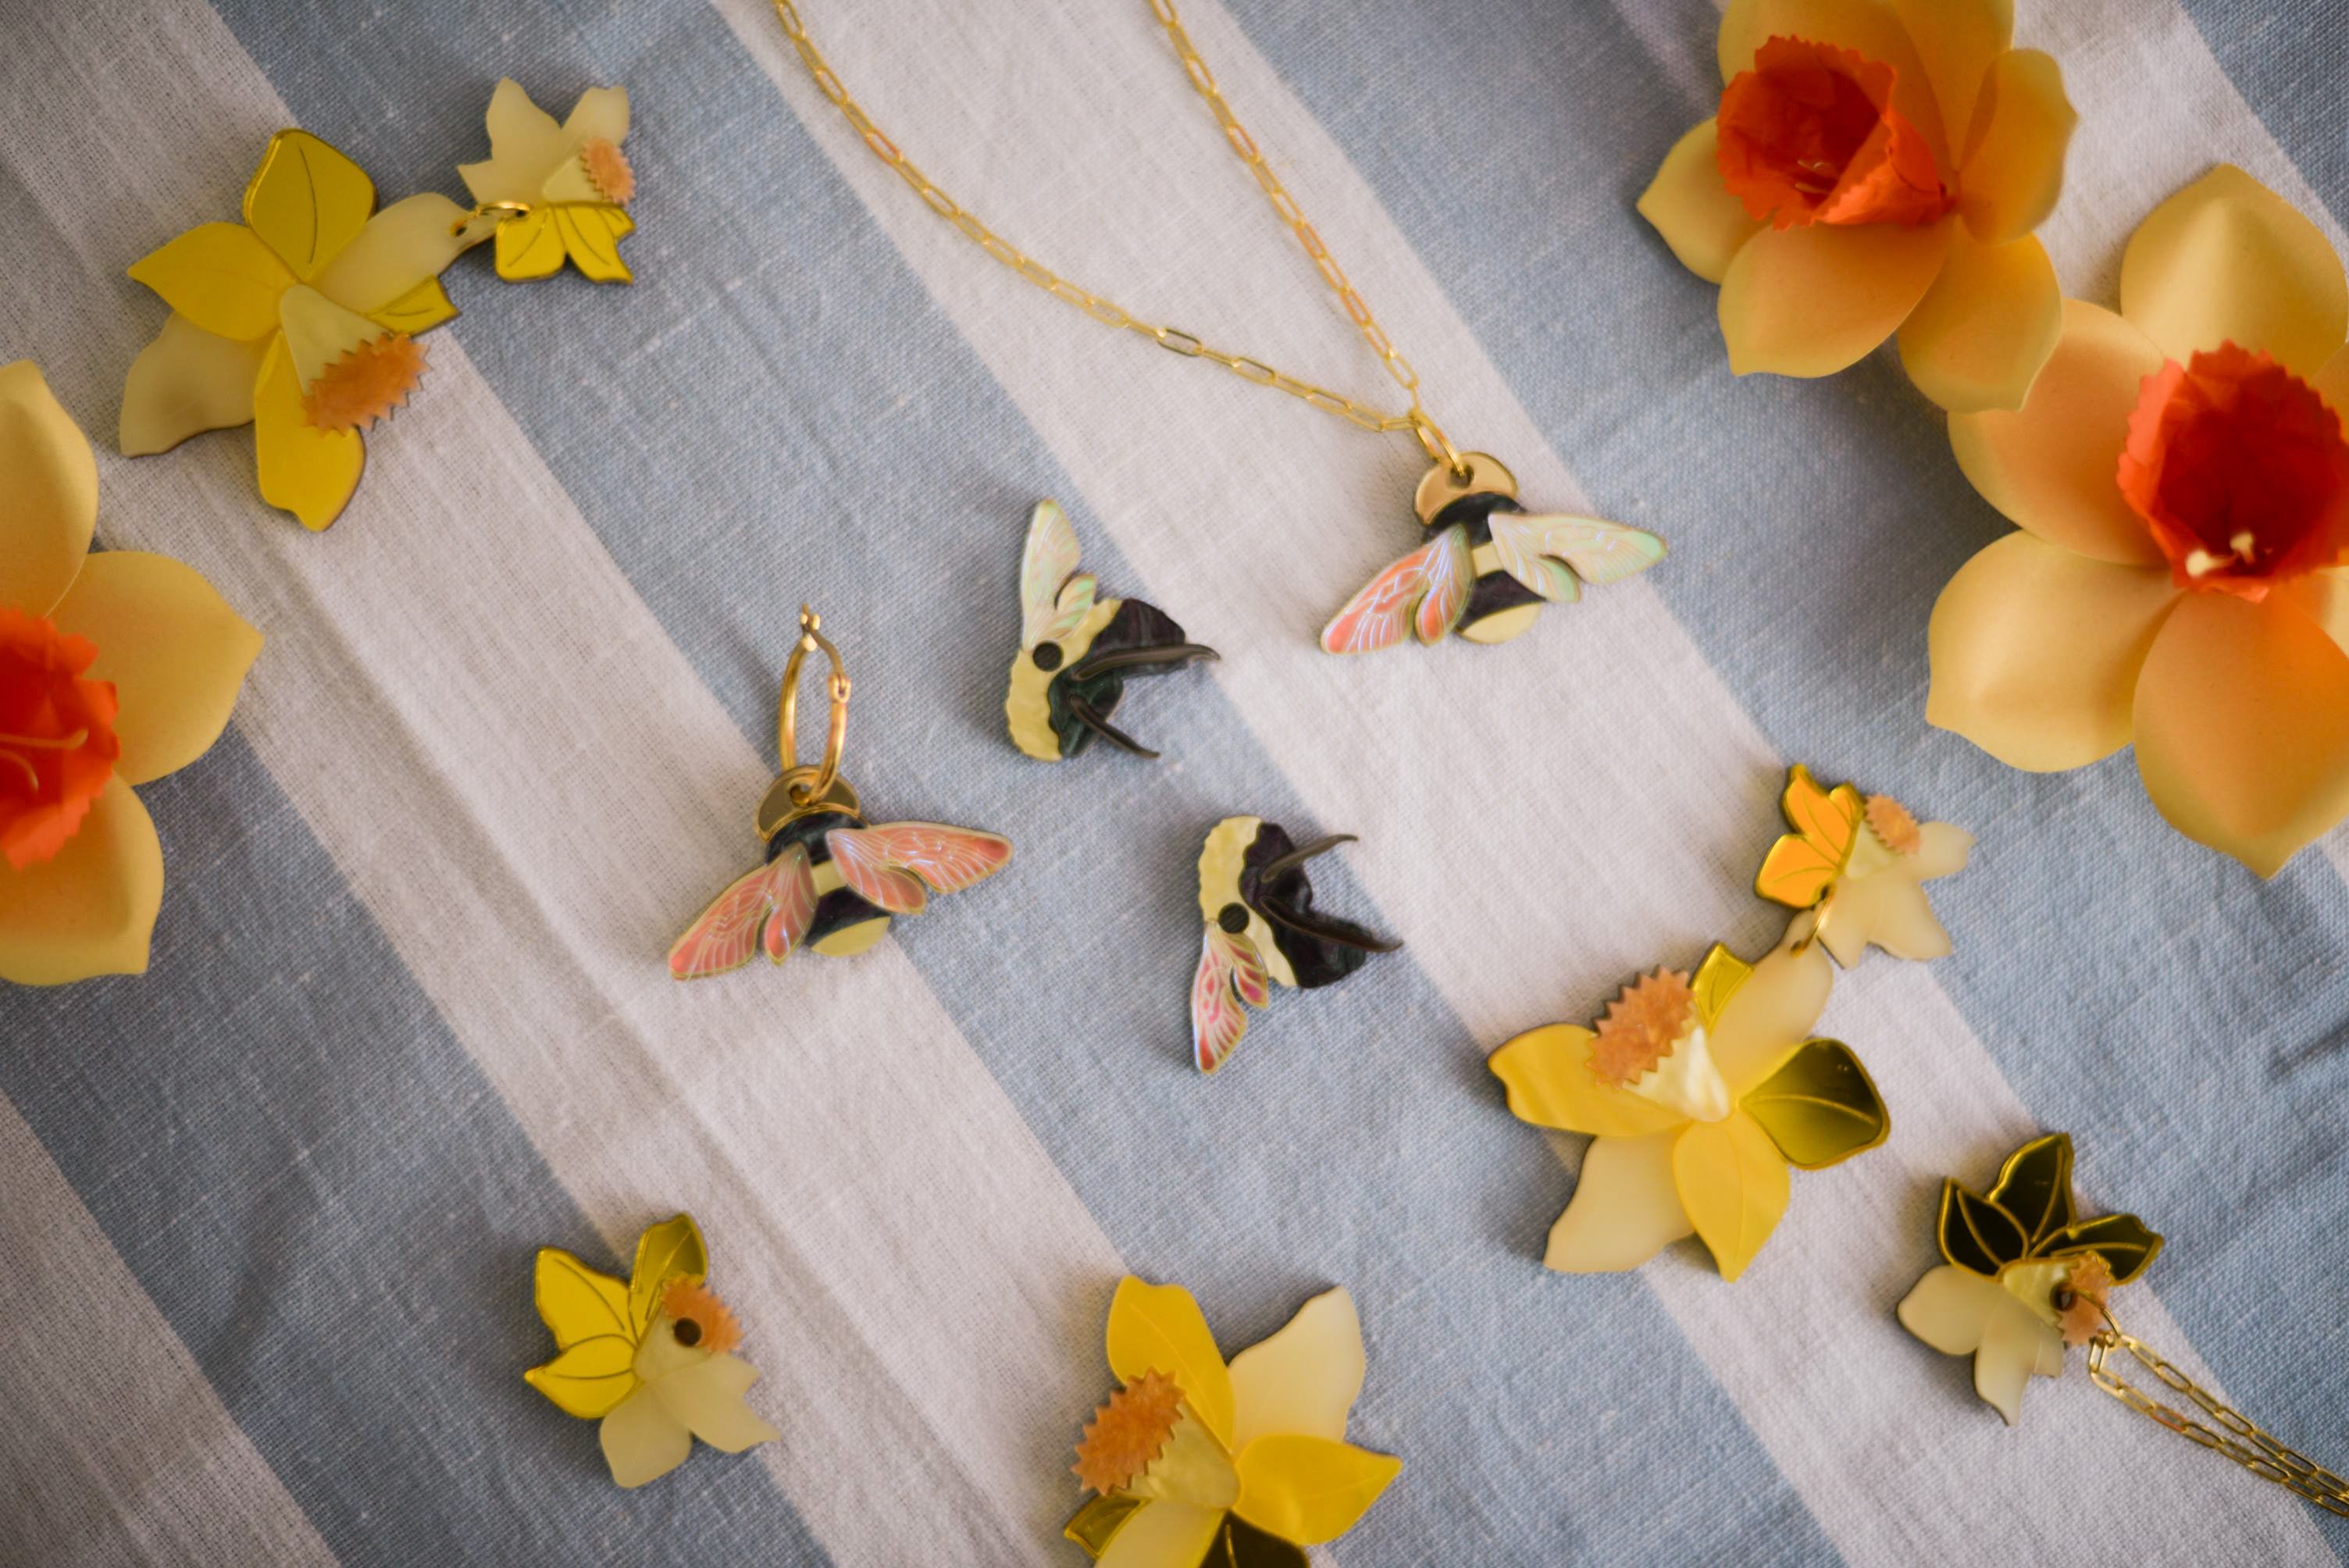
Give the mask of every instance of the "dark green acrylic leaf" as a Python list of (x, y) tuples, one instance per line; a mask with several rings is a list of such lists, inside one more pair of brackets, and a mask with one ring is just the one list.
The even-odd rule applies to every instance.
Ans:
[(2073, 1146), (2067, 1133), (2049, 1134), (2026, 1144), (2005, 1161), (1997, 1183), (1989, 1193), (1989, 1201), (2005, 1210), (2023, 1227), (2028, 1247), (2036, 1248), (2076, 1218), (2072, 1192)]
[(1882, 1142), (1889, 1131), (1889, 1113), (1865, 1068), (1847, 1045), (1817, 1037), (1805, 1042), (1767, 1080), (1745, 1096), (1739, 1105), (1757, 1121), (1792, 1165), (1809, 1171), (1830, 1166)]
[(2069, 1225), (2050, 1234), (2041, 1249), (2047, 1256), (2058, 1256), (2090, 1251), (2102, 1255), (2116, 1284), (2128, 1284), (2142, 1274), (2158, 1254), (2165, 1238), (2148, 1230), (2134, 1214), (2109, 1214)]
[(1235, 1515), (1227, 1515), (1202, 1560), (1200, 1568), (1309, 1568), (1309, 1557), (1303, 1548), (1255, 1527)]
[(2027, 1240), (2020, 1224), (2002, 1208), (1969, 1191), (1952, 1179), (1945, 1179), (1940, 1222), (1940, 1243), (1944, 1256), (1954, 1264), (1978, 1274), (1994, 1276), (2003, 1264), (2020, 1260), (2028, 1254)]

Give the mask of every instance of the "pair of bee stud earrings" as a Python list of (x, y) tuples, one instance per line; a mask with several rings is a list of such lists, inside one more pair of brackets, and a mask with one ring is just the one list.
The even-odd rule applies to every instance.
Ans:
[[(761, 954), (777, 965), (802, 948), (836, 957), (864, 952), (882, 937), (895, 916), (923, 913), (931, 894), (957, 892), (1001, 871), (1012, 855), (1010, 841), (995, 833), (924, 821), (868, 823), (858, 794), (840, 773), (851, 687), (843, 656), (812, 610), (802, 606), (799, 636), (783, 671), (778, 717), (780, 774), (759, 805), (754, 825), (765, 850), (761, 865), (735, 880), (705, 908), (669, 950), (669, 973), (679, 981), (714, 976), (743, 967)], [(1049, 762), (1078, 756), (1096, 740), (1146, 759), (1159, 756), (1112, 723), (1130, 679), (1163, 674), (1218, 657), (1162, 611), (1140, 600), (1100, 597), (1095, 577), (1079, 571), (1080, 551), (1072, 526), (1058, 504), (1045, 500), (1032, 512), (1020, 573), (1022, 630), (1005, 706), (1010, 737), (1024, 754)], [(1278, 825), (1236, 815), (1210, 830), (1197, 867), (1204, 943), (1190, 993), (1194, 1063), (1211, 1074), (1228, 1059), (1247, 1030), (1246, 1008), (1268, 1006), (1272, 985), (1310, 989), (1330, 985), (1399, 945), (1354, 923), (1316, 912), (1306, 863), (1352, 838), (1335, 834), (1298, 846)], [(806, 658), (820, 651), (829, 662), (829, 726), (821, 764), (799, 762), (796, 729), (798, 686)]]

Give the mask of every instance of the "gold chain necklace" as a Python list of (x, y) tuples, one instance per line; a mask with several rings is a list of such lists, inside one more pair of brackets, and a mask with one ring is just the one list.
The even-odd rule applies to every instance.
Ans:
[(1213, 361), (1251, 384), (1274, 387), (1374, 433), (1411, 430), (1432, 461), (1415, 494), (1416, 511), (1434, 539), (1379, 574), (1324, 630), (1321, 645), (1334, 654), (1393, 646), (1410, 634), (1433, 644), (1453, 630), (1478, 642), (1501, 642), (1529, 626), (1543, 603), (1573, 601), (1582, 582), (1606, 583), (1644, 569), (1664, 553), (1656, 536), (1593, 518), (1528, 514), (1515, 501), (1515, 476), (1489, 454), (1460, 451), (1424, 407), (1419, 375), (1384, 329), (1232, 109), (1169, 0), (1148, 0), (1192, 83), (1280, 220), (1287, 225), (1410, 405), (1402, 414), (1387, 414), (1247, 356), (1216, 348), (1183, 328), (1146, 322), (1107, 296), (1069, 280), (1008, 241), (932, 181), (868, 115), (814, 44), (793, 0), (771, 0), (781, 25), (818, 88), (873, 153), (940, 217), (1016, 274), (1107, 326), (1136, 334), (1179, 356)]

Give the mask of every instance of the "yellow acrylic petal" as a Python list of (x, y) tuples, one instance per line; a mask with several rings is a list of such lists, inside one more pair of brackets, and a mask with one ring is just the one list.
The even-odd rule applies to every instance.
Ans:
[(561, 1248), (542, 1247), (537, 1253), (533, 1275), (535, 1306), (561, 1350), (589, 1338), (617, 1335), (634, 1344), (638, 1336), (627, 1314), (627, 1289), (623, 1282), (592, 1268)]
[(427, 193), (409, 197), (376, 213), (314, 283), (318, 292), (348, 309), (371, 317), (433, 279), (454, 260), (468, 242), (450, 232), (467, 214), (446, 196)]
[(1929, 77), (1942, 115), (1948, 145), (1953, 149), (1963, 146), (1979, 101), (1984, 75), (2011, 45), (2013, 26), (2013, 0), (1889, 0), (1889, 6), (1908, 35)]
[(1147, 1502), (1125, 1519), (1097, 1560), (1097, 1568), (1202, 1568), (1225, 1520), (1225, 1511), (1175, 1500), (1155, 1500)]
[(314, 282), (359, 234), (376, 206), (373, 183), (353, 160), (317, 137), (298, 129), (286, 129), (274, 136), (243, 196), (245, 222), (303, 283)]
[(1636, 1138), (1599, 1138), (1585, 1152), (1572, 1201), (1550, 1231), (1544, 1263), (1551, 1270), (1568, 1273), (1618, 1272), (1640, 1267), (1668, 1245), (1692, 1233), (1692, 1226), (1677, 1193), (1672, 1172), (1672, 1150), (1683, 1130), (1676, 1129)]
[(2121, 313), (2178, 361), (2230, 342), (2249, 351), (2265, 351), (2302, 377), (2313, 376), (2342, 346), (2349, 326), (2349, 287), (2339, 259), (2317, 227), (2271, 191), (2238, 168), (2221, 164), (2157, 207), (2137, 228), (2124, 253), (2120, 284)]
[(1267, 1437), (1246, 1449), (1237, 1460), (1242, 1489), (1232, 1511), (1242, 1520), (1285, 1541), (1302, 1545), (1323, 1543), (1347, 1532), (1400, 1472), (1402, 1460), (1329, 1439), (1298, 1435)]
[(127, 274), (161, 296), (175, 311), (203, 330), (242, 342), (263, 338), (276, 331), (278, 297), (296, 278), (253, 230), (233, 222), (211, 222), (184, 232), (132, 264)]
[(0, 860), (0, 981), (26, 985), (60, 985), (103, 975), (144, 973), (163, 885), (161, 848), (148, 813), (130, 787), (118, 776), (106, 783), (78, 829), (55, 857), (17, 872)]
[(168, 774), (202, 756), (224, 728), (248, 669), (263, 646), (262, 635), (233, 610), (200, 573), (169, 556), (119, 550), (92, 555), (51, 617), (61, 631), (89, 638), (98, 649), (88, 676), (114, 683), (120, 702), (115, 727), (121, 746), (116, 774), (135, 787)]
[(1724, 275), (1717, 311), (1733, 373), (1767, 372), (1802, 377), (1833, 375), (1862, 358), (1893, 334), (1931, 286), (1946, 255), (1954, 223), (1946, 219), (1928, 226), (1816, 224), (1783, 230), (1761, 229), (1738, 250)]
[(415, 288), (367, 315), (367, 319), (384, 329), (413, 336), (456, 317), (459, 312), (437, 277), (419, 283)]
[(547, 1363), (525, 1371), (523, 1378), (566, 1413), (583, 1418), (601, 1418), (636, 1389), (639, 1381), (632, 1367), (636, 1346), (619, 1334), (608, 1334), (577, 1340)]
[(1673, 1149), (1673, 1179), (1680, 1199), (1698, 1236), (1707, 1244), (1724, 1280), (1736, 1280), (1766, 1242), (1784, 1213), (1790, 1195), (1789, 1169), (1785, 1157), (1758, 1123), (1740, 1111), (1717, 1123), (1694, 1123), (1682, 1135)]
[(1977, 242), (1995, 246), (2033, 232), (2053, 210), (2061, 192), (2064, 160), (2077, 116), (2064, 95), (2059, 65), (2053, 57), (2038, 50), (2012, 50), (1995, 58), (1983, 80), (1958, 180), (1959, 212)]
[(1683, 265), (1700, 277), (1715, 284), (1721, 283), (1735, 253), (1763, 224), (1748, 216), (1742, 202), (1724, 187), (1716, 161), (1716, 121), (1709, 118), (1682, 137), (1667, 155), (1637, 204), (1637, 210), (1659, 232)]
[(724, 1452), (740, 1452), (781, 1437), (781, 1432), (749, 1408), (743, 1396), (761, 1376), (757, 1368), (739, 1357), (719, 1354), (702, 1357), (647, 1385), (656, 1398), (698, 1439)]
[(1174, 1379), (1188, 1408), (1228, 1449), (1234, 1427), (1234, 1395), (1231, 1378), (1203, 1315), (1190, 1293), (1177, 1285), (1154, 1285), (1129, 1275), (1117, 1286), (1108, 1317), (1106, 1343), (1108, 1365), (1120, 1380), (1130, 1384), (1153, 1370)]
[(9, 491), (6, 506), (0, 508), (0, 605), (43, 616), (66, 593), (82, 564), (92, 536), (98, 500), (96, 461), (87, 438), (54, 396), (38, 366), (29, 359), (0, 366), (0, 469)]
[(683, 1462), (691, 1454), (692, 1432), (641, 1384), (604, 1418), (599, 1431), (600, 1442), (615, 1483), (630, 1490), (659, 1478)]
[(495, 231), (495, 263), (499, 276), (508, 281), (533, 281), (550, 276), (561, 268), (566, 253), (564, 239), (552, 208), (542, 207), (502, 221)]
[(357, 431), (325, 431), (309, 425), (304, 407), (302, 387), (283, 336), (272, 342), (256, 387), (254, 404), (256, 461), (261, 494), (271, 504), (291, 512), (307, 528), (317, 531), (333, 524), (354, 492), (365, 463), (364, 443)]
[(624, 86), (588, 88), (575, 101), (562, 128), (564, 138), (573, 149), (592, 137), (617, 145), (626, 139), (629, 127), (629, 100)]
[(245, 424), (252, 420), (255, 382), (271, 337), (239, 342), (206, 332), (175, 312), (159, 334), (133, 361), (125, 381), (117, 444), (126, 457), (160, 453), (200, 432)]
[[(1707, 953), (1692, 977), (1691, 986), (1699, 1024), (1707, 1030), (1713, 1028), (1734, 996), (1753, 975), (1754, 967), (1736, 956), (1723, 944), (1716, 943)], [(1798, 764), (1795, 770), (1807, 776)]]
[(1707, 1032), (1714, 1062), (1732, 1095), (1741, 1097), (1771, 1073), (1811, 1034), (1833, 985), (1833, 966), (1818, 944), (1812, 944), (1798, 953), (1783, 944), (1761, 959), (1730, 1001), (1720, 1020)]
[(475, 201), (533, 201), (548, 170), (571, 152), (573, 145), (552, 116), (536, 107), (523, 88), (510, 77), (498, 82), (485, 114), (492, 157), (487, 160), (459, 166), (459, 171)]
[(1717, 57), (1724, 84), (1753, 67), (1755, 53), (1769, 37), (1783, 36), (1853, 49), (1870, 59), (1890, 66), (1896, 74), (1893, 106), (1915, 126), (1945, 171), (1950, 166), (1950, 148), (1933, 80), (1894, 8), (1873, 0), (1733, 0), (1724, 12), (1717, 41)]
[(2005, 1301), (1986, 1315), (1981, 1345), (1975, 1353), (1974, 1379), (1977, 1394), (1998, 1409), (2010, 1426), (2018, 1423), (2029, 1379), (2050, 1362), (2045, 1351), (2052, 1337), (2057, 1351), (2051, 1363), (2061, 1371), (2061, 1337), (2057, 1331), (2040, 1322), (2030, 1310), (2001, 1290)]
[(2019, 408), (2062, 336), (2063, 302), (2054, 266), (2039, 239), (2028, 233), (2004, 243), (1985, 246), (1961, 232), (1953, 236), (1947, 261), (1936, 280), (1899, 331), (1899, 353), (1909, 378), (1931, 401), (1955, 414)]
[(1234, 1356), (1229, 1369), (1235, 1406), (1233, 1446), (1242, 1451), (1259, 1439), (1277, 1434), (1299, 1434), (1329, 1439), (1343, 1439), (1351, 1408), (1364, 1381), (1366, 1363), (1358, 1315), (1350, 1294), (1340, 1286), (1314, 1296), (1278, 1332)]
[(2022, 532), (1997, 541), (1975, 554), (1942, 590), (1929, 623), (1930, 685), (1926, 713), (1929, 723), (1963, 736), (2010, 766), (2035, 772), (2082, 767), (2129, 743), (2138, 675), (2157, 634), (2178, 596), (2165, 567), (2114, 565), (2076, 555)]
[(2161, 367), (2162, 356), (2152, 341), (2121, 317), (2084, 301), (2064, 300), (2056, 346), (2019, 410), (1953, 415), (1950, 421), (1951, 444), (1963, 472), (1980, 494), (2007, 518), (2047, 542), (2103, 562), (2153, 565), (2164, 560), (2142, 520), (2128, 505), (2117, 486), (2117, 464), (2143, 379)]
[(2252, 603), (2230, 593), (2199, 593), (2185, 594), (2155, 641), (2137, 685), (2134, 714), (2137, 763), (2147, 791), (2167, 820), (2186, 836), (2233, 856), (2262, 876), (2272, 876), (2300, 849), (2349, 815), (2349, 655), (2306, 615), (2288, 603)]
[(633, 232), (634, 224), (624, 210), (615, 205), (565, 203), (554, 207), (554, 219), (567, 255), (583, 274), (598, 283), (633, 283), (632, 273), (618, 253), (618, 241)]
[(1535, 1125), (1605, 1137), (1634, 1138), (1676, 1127), (1685, 1119), (1661, 1106), (1596, 1079), (1592, 1070), (1592, 1031), (1575, 1026), (1559, 1024), (1543, 1026), (1516, 1037), (1492, 1054), (1487, 1064), (1506, 1087), (1509, 1110), (1520, 1119)]
[(1981, 1346), (1989, 1317), (2007, 1302), (2006, 1294), (1994, 1279), (1944, 1263), (1924, 1274), (1896, 1309), (1899, 1321), (1912, 1334), (1942, 1353), (1954, 1356), (1972, 1354)]
[(647, 1228), (638, 1238), (629, 1284), (629, 1319), (636, 1335), (641, 1338), (657, 1314), (661, 1297), (670, 1282), (680, 1277), (698, 1284), (706, 1278), (709, 1265), (705, 1243), (692, 1217), (682, 1213)]

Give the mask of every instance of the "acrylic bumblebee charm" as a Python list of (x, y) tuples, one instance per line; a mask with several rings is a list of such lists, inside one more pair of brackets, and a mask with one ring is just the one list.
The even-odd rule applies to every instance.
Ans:
[[(839, 773), (850, 687), (840, 654), (821, 633), (819, 618), (802, 607), (800, 635), (783, 676), (778, 729), (782, 771), (759, 806), (755, 826), (766, 848), (762, 864), (736, 880), (697, 917), (668, 954), (669, 972), (678, 980), (709, 977), (740, 968), (761, 953), (777, 965), (802, 947), (836, 957), (862, 953), (885, 935), (894, 917), (924, 913), (930, 894), (959, 892), (1002, 870), (1012, 854), (1009, 841), (993, 833), (922, 821), (868, 824), (856, 792)], [(830, 724), (824, 759), (820, 769), (796, 761), (795, 717), (798, 677), (805, 655), (821, 649), (832, 661)]]
[(1198, 865), (1204, 944), (1190, 995), (1195, 1063), (1202, 1072), (1213, 1073), (1230, 1058), (1248, 1027), (1245, 1006), (1268, 1006), (1272, 984), (1310, 989), (1333, 984), (1358, 970), (1371, 954), (1392, 952), (1402, 945), (1353, 923), (1317, 912), (1304, 865), (1354, 837), (1334, 834), (1298, 847), (1281, 828), (1251, 816), (1222, 820), (1207, 836)]
[(1415, 498), (1417, 515), (1431, 537), (1418, 549), (1387, 567), (1350, 602), (1321, 633), (1320, 646), (1333, 655), (1371, 652), (1399, 645), (1410, 634), (1431, 645), (1453, 633), (1483, 645), (1503, 643), (1528, 629), (1545, 604), (1574, 603), (1585, 583), (1599, 586), (1636, 574), (1663, 559), (1665, 543), (1654, 534), (1630, 526), (1580, 515), (1528, 512), (1516, 499), (1516, 478), (1495, 458), (1474, 451), (1433, 465), (1421, 481)]
[(1023, 557), (1020, 582), (1023, 621), (1020, 646), (1011, 664), (1006, 714), (1011, 737), (1023, 753), (1047, 762), (1077, 756), (1097, 737), (1118, 748), (1150, 759), (1159, 756), (1110, 723), (1132, 678), (1164, 674), (1218, 656), (1214, 649), (1187, 641), (1182, 627), (1157, 608), (1136, 599), (1097, 598), (1097, 579), (1077, 570), (1081, 552), (1072, 526), (1058, 503), (1046, 499), (1033, 510)]

